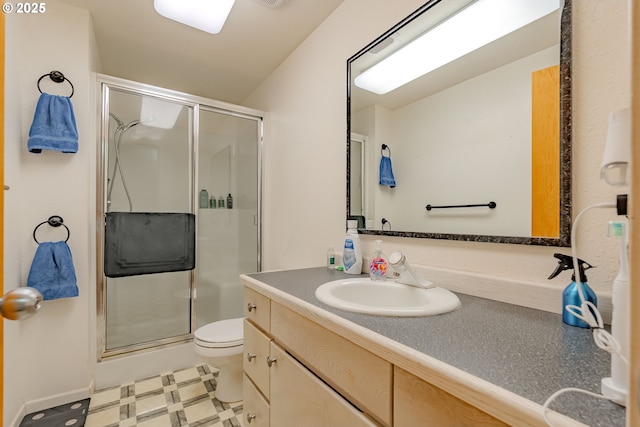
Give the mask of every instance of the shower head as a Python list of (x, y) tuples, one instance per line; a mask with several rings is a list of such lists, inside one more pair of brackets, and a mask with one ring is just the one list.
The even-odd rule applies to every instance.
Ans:
[(115, 120), (118, 125), (118, 127), (124, 127), (124, 123), (114, 114), (113, 113), (109, 113), (110, 116)]
[(125, 127), (121, 128), (124, 130), (122, 131), (126, 131), (135, 126), (141, 123), (141, 121), (139, 120), (135, 120), (131, 122), (123, 126)]

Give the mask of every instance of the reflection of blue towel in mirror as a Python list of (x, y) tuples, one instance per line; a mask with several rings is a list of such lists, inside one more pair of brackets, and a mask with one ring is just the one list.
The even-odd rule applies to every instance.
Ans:
[(379, 170), (380, 177), (379, 180), (379, 184), (383, 186), (387, 185), (391, 188), (395, 188), (396, 184), (392, 168), (391, 158), (383, 155), (381, 158)]
[(76, 153), (78, 150), (78, 133), (72, 104), (70, 97), (42, 93), (39, 98), (37, 104), (29, 134), (28, 145), (29, 152), (36, 153), (41, 153), (43, 149), (58, 151), (65, 153)]
[(58, 242), (43, 242), (39, 244), (33, 259), (27, 281), (27, 286), (37, 289), (42, 295), (44, 300), (49, 300), (79, 296), (72, 256), (68, 245), (63, 241)]

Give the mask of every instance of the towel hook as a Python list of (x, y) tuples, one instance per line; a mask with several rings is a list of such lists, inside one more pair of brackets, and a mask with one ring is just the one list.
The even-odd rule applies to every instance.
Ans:
[(389, 146), (385, 144), (382, 144), (381, 149), (381, 156), (384, 155), (383, 151), (386, 150), (390, 151), (389, 152), (389, 158), (391, 155), (391, 151)]
[(43, 78), (49, 76), (52, 81), (56, 83), (61, 83), (65, 81), (67, 81), (71, 87), (71, 93), (69, 96), (69, 98), (73, 96), (74, 92), (74, 87), (70, 80), (67, 79), (62, 72), (54, 70), (47, 74), (42, 75), (38, 80), (37, 83), (38, 90), (42, 93), (42, 91), (40, 87), (40, 83)]
[(63, 223), (63, 218), (57, 215), (49, 217), (47, 221), (43, 221), (34, 228), (33, 235), (34, 240), (37, 244), (41, 243), (36, 239), (36, 231), (41, 225), (48, 224), (53, 227), (64, 226), (67, 231), (67, 237), (65, 241), (66, 243), (69, 239), (70, 235), (70, 231), (68, 227)]

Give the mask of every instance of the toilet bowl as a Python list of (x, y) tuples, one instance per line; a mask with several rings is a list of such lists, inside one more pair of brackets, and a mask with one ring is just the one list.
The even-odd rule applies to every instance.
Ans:
[(242, 388), (243, 362), (242, 358), (243, 348), (243, 318), (235, 318), (211, 323), (198, 328), (194, 333), (194, 344), (196, 354), (209, 365), (219, 370), (215, 395), (220, 402), (233, 402), (242, 400)]

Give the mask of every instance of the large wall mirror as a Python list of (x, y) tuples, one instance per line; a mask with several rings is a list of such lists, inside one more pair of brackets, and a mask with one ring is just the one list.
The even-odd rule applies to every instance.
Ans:
[[(359, 232), (365, 234), (554, 246), (569, 246), (571, 224), (571, 0), (431, 0), (348, 60), (347, 133), (347, 217), (359, 221)], [(497, 17), (507, 10), (510, 15), (504, 19), (511, 27), (503, 30)], [(399, 66), (392, 62), (403, 59), (409, 61)], [(520, 17), (520, 11), (534, 14)]]

